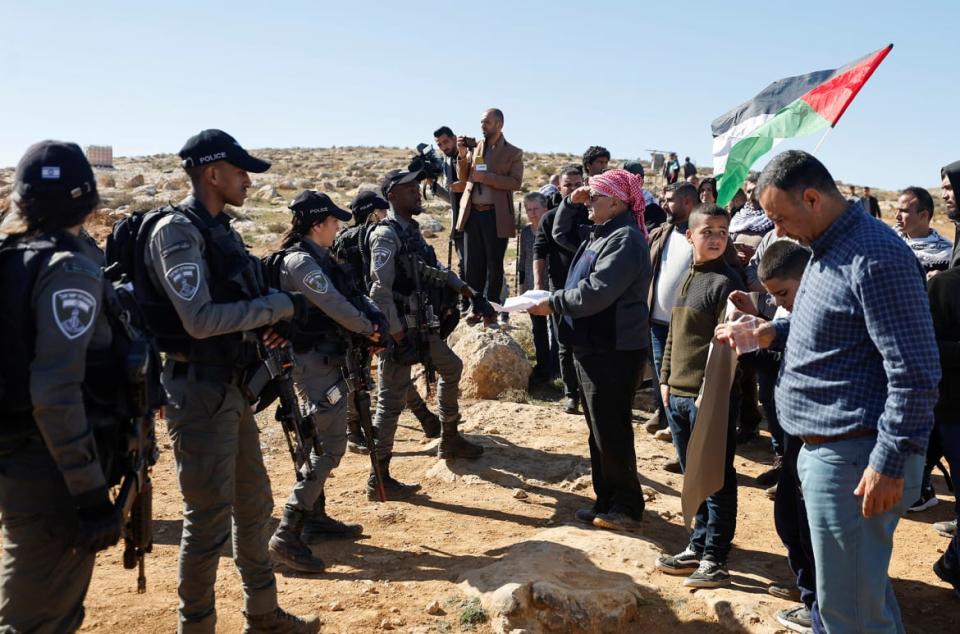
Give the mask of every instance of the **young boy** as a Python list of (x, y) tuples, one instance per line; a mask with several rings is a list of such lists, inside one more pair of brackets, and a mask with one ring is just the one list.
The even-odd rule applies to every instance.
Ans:
[[(732, 292), (746, 288), (739, 274), (723, 258), (728, 242), (729, 218), (725, 210), (713, 204), (700, 204), (691, 213), (686, 237), (693, 249), (693, 263), (682, 283), (673, 308), (660, 374), (661, 393), (681, 470), (686, 471), (686, 452), (697, 414), (696, 400), (702, 386), (709, 348), (716, 326), (724, 320), (727, 300)], [(739, 412), (739, 382), (734, 381), (729, 411), (730, 417), (725, 454), (724, 486), (704, 502), (695, 517), (690, 542), (686, 549), (677, 555), (660, 557), (656, 566), (663, 572), (674, 575), (689, 575), (683, 585), (698, 588), (730, 585), (730, 577), (726, 564), (736, 526), (737, 503), (736, 472), (733, 464), (736, 430), (735, 420)]]
[[(774, 522), (778, 534), (787, 551), (788, 563), (796, 578), (796, 585), (802, 605), (778, 611), (776, 617), (779, 622), (794, 631), (811, 631), (814, 619), (818, 620), (818, 631), (823, 631), (816, 605), (816, 590), (813, 553), (805, 506), (800, 490), (800, 483), (797, 471), (797, 461), (802, 440), (783, 432), (783, 463), (774, 501)], [(758, 278), (778, 308), (777, 316), (791, 313), (802, 277), (810, 258), (810, 251), (789, 240), (779, 240), (770, 244), (764, 253), (757, 270)], [(756, 307), (750, 305), (749, 296), (736, 293), (731, 298), (741, 311), (757, 315)], [(794, 598), (792, 588), (785, 588), (777, 583), (767, 588), (770, 593), (781, 598)], [(743, 363), (747, 356), (776, 356), (778, 364), (783, 352), (766, 349), (740, 358)]]

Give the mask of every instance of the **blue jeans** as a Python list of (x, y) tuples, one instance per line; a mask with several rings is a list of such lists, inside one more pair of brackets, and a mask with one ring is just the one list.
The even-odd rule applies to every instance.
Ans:
[[(960, 423), (937, 424), (933, 432), (939, 435), (942, 455), (946, 458), (951, 475), (954, 479), (955, 485), (960, 478)], [(960, 537), (955, 534), (943, 556), (944, 565), (951, 570), (960, 570)], [(955, 500), (954, 504), (955, 516), (960, 518), (960, 492), (955, 492)]]
[(659, 377), (665, 346), (669, 331), (669, 324), (662, 324), (650, 321), (651, 357), (653, 372), (653, 377), (651, 383), (653, 389), (661, 426), (666, 425), (667, 421), (666, 414), (660, 396), (660, 386)]
[(769, 431), (771, 436), (771, 445), (776, 455), (784, 456), (784, 433), (779, 423), (774, 396), (779, 367), (773, 369), (761, 367), (757, 371), (758, 385), (758, 396), (766, 417)]
[[(694, 519), (690, 542), (690, 548), (701, 556), (708, 556), (715, 561), (725, 563), (729, 554), (736, 527), (737, 511), (737, 476), (734, 464), (736, 441), (736, 420), (739, 415), (739, 397), (732, 395), (730, 404), (725, 457), (725, 473), (723, 487), (711, 496), (700, 506)], [(697, 416), (697, 409), (694, 398), (670, 395), (667, 419), (681, 466), (681, 470), (685, 472), (687, 448)]]
[(815, 561), (816, 593), (822, 622), (831, 634), (870, 632), (904, 632), (899, 609), (888, 574), (895, 530), (901, 516), (919, 495), (925, 456), (917, 454), (908, 456), (904, 473), (904, 489), (901, 501), (895, 508), (879, 516), (864, 518), (861, 511), (862, 498), (854, 495), (876, 441), (876, 437), (869, 436), (816, 445), (803, 445), (798, 458), (798, 472), (802, 485)]

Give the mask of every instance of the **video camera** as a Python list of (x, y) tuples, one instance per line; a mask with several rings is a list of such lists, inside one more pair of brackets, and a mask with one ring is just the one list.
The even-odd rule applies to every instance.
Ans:
[(435, 149), (431, 146), (425, 143), (419, 143), (416, 148), (418, 155), (413, 158), (408, 166), (408, 170), (412, 172), (421, 171), (424, 178), (436, 181), (443, 173), (444, 162), (436, 153)]

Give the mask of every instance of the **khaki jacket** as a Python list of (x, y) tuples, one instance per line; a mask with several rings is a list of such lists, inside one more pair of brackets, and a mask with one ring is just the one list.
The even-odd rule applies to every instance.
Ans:
[[(516, 223), (514, 216), (512, 192), (521, 189), (523, 173), (523, 151), (512, 145), (501, 135), (500, 141), (488, 149), (483, 159), (487, 166), (486, 175), (483, 185), (491, 188), (494, 192), (497, 233), (498, 238), (510, 238), (516, 236)], [(460, 212), (456, 229), (464, 232), (471, 210), (471, 200), (474, 183), (468, 181), (473, 169), (473, 157), (478, 153), (483, 156), (485, 140), (481, 140), (476, 148), (464, 158), (458, 159), (457, 166), (458, 180), (467, 183), (460, 204)]]

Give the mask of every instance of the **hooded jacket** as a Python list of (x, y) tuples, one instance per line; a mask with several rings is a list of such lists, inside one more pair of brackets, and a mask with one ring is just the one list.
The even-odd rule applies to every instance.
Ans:
[[(956, 195), (960, 195), (960, 161), (956, 161), (941, 168), (941, 177), (946, 176), (950, 182)], [(950, 268), (956, 267), (960, 261), (960, 249), (957, 248), (960, 243), (960, 223), (954, 221), (956, 227)]]

